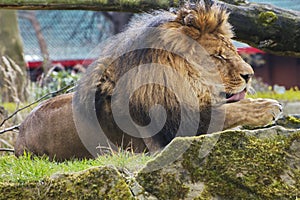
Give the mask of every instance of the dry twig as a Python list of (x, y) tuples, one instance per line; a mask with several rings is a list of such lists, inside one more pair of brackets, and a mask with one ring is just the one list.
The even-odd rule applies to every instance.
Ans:
[(10, 152), (14, 153), (14, 149), (2, 148), (0, 148), (0, 151), (9, 152)]
[(0, 130), (0, 135), (6, 132), (16, 130), (14, 129), (19, 129), (20, 123), (19, 125), (11, 126), (13, 127), (6, 128), (2, 130)]

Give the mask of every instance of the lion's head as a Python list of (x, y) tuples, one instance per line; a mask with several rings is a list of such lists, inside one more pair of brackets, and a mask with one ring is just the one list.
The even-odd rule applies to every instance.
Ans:
[[(233, 33), (228, 22), (228, 14), (225, 9), (216, 5), (209, 7), (199, 4), (194, 5), (188, 5), (180, 9), (175, 13), (162, 11), (154, 14), (146, 14), (134, 20), (125, 32), (117, 36), (101, 47), (102, 51), (100, 58), (79, 85), (75, 100), (85, 108), (87, 118), (96, 109), (97, 117), (101, 127), (109, 139), (115, 144), (124, 146), (132, 142), (134, 147), (142, 151), (146, 148), (150, 149), (165, 146), (175, 137), (182, 124), (188, 127), (196, 127), (196, 130), (188, 130), (184, 132), (197, 132), (193, 135), (207, 132), (207, 128), (210, 121), (211, 106), (226, 102), (233, 102), (243, 99), (248, 88), (253, 72), (252, 68), (239, 56), (231, 40)], [(186, 124), (182, 123), (183, 115), (187, 113), (194, 113), (186, 117), (192, 120), (198, 111), (202, 114), (199, 124), (190, 121)], [(87, 104), (94, 101), (96, 106)], [(159, 109), (164, 106), (164, 113)], [(165, 122), (162, 126), (161, 121)]]
[[(200, 70), (200, 77), (203, 71), (209, 71), (213, 67), (210, 65), (214, 65), (213, 73), (217, 73), (217, 77), (210, 74), (205, 74), (212, 84), (217, 84), (219, 77), (224, 87), (219, 94), (224, 97), (225, 96), (227, 102), (237, 101), (243, 98), (249, 87), (250, 80), (254, 73), (250, 65), (243, 60), (238, 53), (231, 40), (234, 35), (231, 26), (228, 22), (228, 17), (229, 15), (224, 8), (214, 5), (208, 8), (200, 4), (195, 5), (189, 5), (186, 7), (179, 10), (176, 14), (176, 18), (173, 20), (163, 24), (161, 26), (169, 30), (175, 30), (165, 35), (164, 40), (170, 43), (173, 42), (185, 51), (184, 53), (188, 53), (195, 55), (194, 58), (198, 54), (204, 54), (204, 57), (208, 55), (208, 62), (203, 62), (203, 65)], [(192, 52), (196, 49), (192, 46), (186, 45), (186, 41), (180, 38), (182, 36), (176, 35), (177, 31), (191, 38), (201, 45), (206, 52)], [(209, 92), (213, 90), (205, 90)], [(203, 84), (202, 87), (208, 84)], [(214, 71), (216, 69), (219, 71)]]

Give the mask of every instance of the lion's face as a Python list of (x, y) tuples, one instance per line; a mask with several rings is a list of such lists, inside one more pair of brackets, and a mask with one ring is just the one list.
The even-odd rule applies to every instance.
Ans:
[(243, 60), (238, 53), (236, 49), (233, 45), (230, 38), (227, 38), (222, 35), (213, 35), (205, 35), (201, 38), (199, 42), (204, 48), (208, 53), (218, 69), (219, 75), (223, 84), (225, 91), (221, 91), (221, 95), (225, 95), (227, 102), (231, 102), (236, 101), (243, 99), (250, 85), (251, 78), (254, 74), (252, 67)]
[[(217, 81), (221, 82), (222, 88), (218, 92), (223, 102), (225, 97), (227, 102), (231, 102), (238, 101), (244, 98), (250, 84), (250, 80), (254, 73), (250, 65), (247, 64), (240, 56), (232, 43), (231, 38), (233, 37), (233, 33), (231, 29), (231, 26), (228, 22), (228, 13), (215, 5), (212, 9), (204, 9), (204, 7), (198, 6), (192, 7), (194, 8), (181, 9), (177, 14), (174, 27), (182, 33), (188, 36), (198, 43), (205, 51), (211, 62), (202, 68), (201, 70), (208, 70), (214, 65), (214, 72), (207, 76), (211, 84), (217, 84)], [(214, 99), (218, 102), (218, 98)], [(202, 84), (204, 85), (210, 85), (209, 84)]]

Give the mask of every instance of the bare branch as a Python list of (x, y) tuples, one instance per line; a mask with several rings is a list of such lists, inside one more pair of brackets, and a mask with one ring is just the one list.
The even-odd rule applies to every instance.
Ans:
[(9, 147), (10, 148), (14, 148), (14, 146), (10, 144), (10, 143), (5, 140), (1, 138), (0, 137), (0, 142)]
[(0, 130), (0, 135), (6, 132), (12, 131), (16, 129), (19, 129), (20, 124), (18, 125), (17, 125), (7, 128), (3, 130)]
[(2, 148), (0, 148), (0, 151), (9, 152), (14, 153), (14, 149)]
[(50, 0), (44, 1), (46, 0), (0, 0), (0, 8), (10, 9), (29, 10), (59, 10), (61, 9), (66, 10), (70, 9), (74, 10), (75, 9), (85, 10), (118, 11), (133, 12), (137, 12), (146, 11), (154, 9), (167, 9), (174, 6), (178, 5), (183, 0), (142, 0), (138, 1), (132, 0), (125, 1), (111, 0), (106, 1), (92, 0), (87, 1), (85, 0), (63, 0), (59, 1), (55, 0)]

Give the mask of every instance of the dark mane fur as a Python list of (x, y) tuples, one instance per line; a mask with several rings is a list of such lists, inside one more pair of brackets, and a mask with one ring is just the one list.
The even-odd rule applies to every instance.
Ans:
[[(122, 142), (129, 143), (133, 138), (122, 132), (114, 121), (111, 111), (110, 104), (112, 94), (117, 83), (128, 71), (144, 64), (155, 63), (167, 66), (170, 66), (183, 75), (194, 87), (191, 92), (200, 97), (201, 95), (200, 108), (189, 107), (188, 109), (193, 110), (201, 109), (205, 115), (209, 115), (210, 111), (205, 108), (211, 104), (210, 97), (204, 95), (207, 90), (205, 83), (201, 82), (201, 72), (190, 63), (187, 59), (181, 56), (186, 54), (192, 56), (199, 54), (199, 52), (194, 52), (197, 47), (198, 43), (188, 41), (198, 39), (207, 34), (221, 34), (228, 38), (232, 37), (231, 27), (227, 21), (228, 15), (224, 9), (214, 4), (209, 10), (201, 4), (195, 5), (188, 5), (178, 10), (176, 14), (164, 11), (159, 11), (152, 14), (145, 14), (135, 18), (124, 32), (114, 37), (107, 42), (101, 45), (102, 52), (96, 65), (90, 68), (86, 76), (81, 81), (74, 99), (78, 104), (85, 104), (87, 112), (85, 117), (89, 117), (89, 113), (94, 112), (94, 106), (86, 102), (95, 102), (97, 116), (101, 126), (107, 127), (106, 133), (113, 127), (115, 134), (123, 135)], [(149, 111), (153, 105), (160, 104), (166, 109), (167, 119), (164, 127), (158, 134), (153, 137), (159, 147), (164, 146), (172, 140), (176, 135), (180, 122), (180, 103), (176, 96), (168, 88), (154, 84), (149, 84), (138, 89), (130, 99), (130, 108), (131, 116), (134, 122), (142, 126), (147, 125), (151, 120), (149, 117)], [(137, 85), (142, 81), (133, 77), (128, 86)], [(149, 70), (149, 76), (145, 78), (150, 80), (152, 75), (157, 76), (157, 72)], [(199, 132), (205, 132), (207, 128), (205, 125), (199, 127)], [(135, 138), (140, 144), (145, 142), (139, 138)], [(160, 48), (168, 46), (168, 50)], [(146, 148), (143, 144), (141, 148)], [(119, 139), (117, 143), (121, 143)]]

